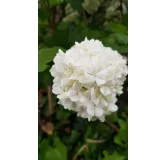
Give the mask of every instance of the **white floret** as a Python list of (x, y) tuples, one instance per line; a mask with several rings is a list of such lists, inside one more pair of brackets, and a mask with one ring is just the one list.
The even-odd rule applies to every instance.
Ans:
[(65, 109), (76, 111), (78, 116), (83, 118), (87, 118), (90, 122), (98, 119), (103, 122), (105, 121), (105, 116), (117, 111), (118, 109), (116, 104), (117, 100), (116, 95), (119, 95), (123, 93), (123, 85), (126, 78), (127, 73), (127, 69), (126, 60), (118, 52), (111, 49), (112, 48), (104, 47), (103, 44), (98, 40), (90, 40), (86, 39), (80, 43), (76, 42), (74, 46), (65, 53), (63, 51), (59, 50), (53, 61), (55, 63), (50, 70), (51, 74), (54, 78), (52, 92), (57, 95), (60, 104), (64, 106)]

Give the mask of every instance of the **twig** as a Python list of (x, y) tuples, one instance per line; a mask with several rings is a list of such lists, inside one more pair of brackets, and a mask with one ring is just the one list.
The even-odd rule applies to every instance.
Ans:
[(119, 130), (119, 128), (114, 124), (113, 123), (105, 122), (105, 124), (112, 128), (114, 131), (118, 132)]
[(115, 124), (111, 123), (110, 125), (117, 133), (119, 130), (119, 129)]
[(87, 144), (84, 144), (79, 150), (74, 157), (73, 160), (77, 160), (76, 159), (81, 152), (85, 149), (87, 148)]
[(89, 143), (104, 143), (106, 141), (104, 140), (97, 140), (87, 139), (86, 142)]
[(81, 152), (85, 149), (89, 150), (88, 149), (88, 144), (91, 144), (96, 143), (94, 144), (99, 143), (103, 143), (106, 141), (104, 140), (98, 140), (86, 139), (86, 143), (81, 147), (74, 157), (73, 160), (77, 160), (76, 159)]

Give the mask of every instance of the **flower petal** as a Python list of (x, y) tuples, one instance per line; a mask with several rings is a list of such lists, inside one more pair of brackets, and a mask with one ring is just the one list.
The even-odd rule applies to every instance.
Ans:
[(56, 70), (61, 73), (64, 72), (67, 67), (67, 65), (63, 63), (57, 63), (59, 64), (55, 64)]
[(61, 94), (63, 92), (61, 88), (62, 87), (57, 86), (53, 86), (52, 92), (55, 94)]
[(106, 86), (104, 86), (100, 88), (100, 92), (105, 96), (110, 95), (111, 94), (111, 90)]
[(99, 107), (95, 107), (95, 116), (98, 117), (102, 116), (103, 114), (103, 109)]
[(95, 112), (95, 110), (94, 106), (89, 104), (88, 106), (87, 104), (87, 112), (90, 116), (94, 116)]
[(110, 104), (109, 106), (109, 110), (112, 112), (116, 112), (118, 109), (117, 105), (113, 104)]
[(87, 112), (85, 111), (81, 111), (81, 113), (80, 113), (82, 118), (87, 118), (88, 116)]
[(72, 106), (72, 102), (68, 99), (65, 99), (62, 103), (65, 109), (67, 109), (71, 110), (73, 105)]
[(102, 79), (106, 79), (106, 77), (108, 73), (109, 72), (105, 69), (101, 71), (96, 74), (97, 77)]
[(101, 122), (104, 122), (105, 120), (105, 116), (103, 115), (99, 117), (98, 117)]
[(99, 78), (96, 78), (96, 82), (98, 86), (102, 85), (106, 83), (106, 81)]
[(76, 102), (79, 100), (79, 96), (77, 95), (73, 95), (75, 96), (71, 96), (70, 99), (71, 101)]
[(79, 83), (75, 83), (73, 86), (74, 90), (75, 89), (78, 93), (82, 87), (82, 85), (78, 82)]

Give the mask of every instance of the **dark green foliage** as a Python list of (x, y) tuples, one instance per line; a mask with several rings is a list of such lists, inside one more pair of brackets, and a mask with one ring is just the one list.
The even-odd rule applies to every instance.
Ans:
[[(77, 160), (128, 160), (128, 119), (127, 80), (125, 83), (124, 88), (124, 92), (118, 99), (118, 104), (119, 108), (118, 112), (108, 116), (106, 122), (102, 123), (98, 121), (92, 122), (88, 122), (86, 119), (78, 118), (75, 112), (66, 110), (62, 106), (58, 104), (58, 100), (55, 95), (50, 96), (52, 83), (53, 79), (49, 71), (53, 63), (53, 59), (58, 51), (58, 49), (66, 50), (73, 46), (76, 41), (79, 42), (85, 39), (85, 37), (101, 40), (105, 46), (115, 49), (123, 55), (127, 57), (128, 53), (128, 15), (124, 8), (116, 6), (120, 1), (116, 0), (86, 0), (86, 1), (86, 5), (82, 5), (85, 1), (85, 0), (40, 0), (38, 12), (38, 37), (39, 35), (38, 44), (38, 73), (39, 109), (39, 160), (72, 160), (81, 147), (83, 146), (84, 150), (79, 153)], [(73, 17), (69, 17), (67, 16), (75, 12), (79, 12)], [(123, 5), (127, 7), (127, 2), (123, 1)], [(100, 144), (97, 140), (106, 140)], [(67, 12), (67, 6), (70, 13)]]

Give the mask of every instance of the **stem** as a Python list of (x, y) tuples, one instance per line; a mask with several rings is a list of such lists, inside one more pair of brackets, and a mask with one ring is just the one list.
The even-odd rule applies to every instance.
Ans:
[(52, 92), (52, 87), (50, 86), (48, 86), (48, 109), (49, 115), (52, 115), (53, 111), (53, 105)]

